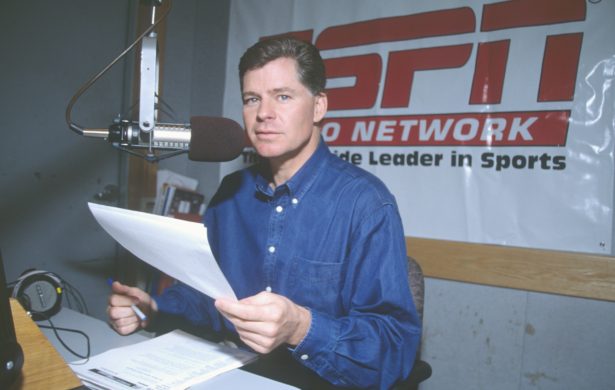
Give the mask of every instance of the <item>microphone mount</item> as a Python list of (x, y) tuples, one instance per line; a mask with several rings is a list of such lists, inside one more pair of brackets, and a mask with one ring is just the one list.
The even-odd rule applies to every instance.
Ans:
[[(126, 49), (99, 72), (81, 86), (68, 103), (65, 114), (67, 124), (72, 131), (83, 136), (99, 138), (105, 138), (116, 148), (135, 156), (143, 158), (149, 162), (153, 162), (187, 152), (190, 135), (190, 129), (187, 125), (187, 142), (179, 142), (180, 148), (168, 146), (170, 141), (165, 139), (170, 128), (181, 128), (181, 125), (170, 125), (157, 123), (158, 86), (159, 70), (157, 44), (157, 34), (153, 31), (167, 16), (171, 9), (171, 1), (165, 12), (156, 21), (156, 8), (162, 4), (162, 0), (151, 0), (152, 12), (152, 18), (151, 25), (136, 38)], [(107, 129), (94, 128), (89, 130), (73, 122), (71, 116), (73, 106), (80, 97), (86, 91), (116, 63), (135, 47), (139, 43), (141, 43), (140, 83), (139, 106), (139, 120), (136, 124), (130, 121), (118, 120)], [(154, 154), (154, 148), (163, 149), (173, 149), (173, 151), (158, 155)], [(129, 148), (147, 149), (145, 153), (139, 153)], [(152, 135), (155, 128), (159, 134)], [(175, 129), (174, 136), (179, 135)]]
[[(101, 71), (85, 83), (73, 96), (66, 109), (66, 121), (70, 129), (76, 133), (83, 136), (106, 139), (113, 147), (130, 154), (144, 159), (150, 163), (188, 152), (188, 158), (194, 161), (215, 162), (231, 161), (239, 156), (245, 144), (245, 135), (242, 126), (228, 118), (218, 117), (192, 116), (189, 124), (157, 123), (157, 116), (159, 103), (164, 105), (164, 101), (158, 97), (158, 68), (157, 35), (153, 30), (170, 12), (170, 4), (162, 16), (156, 20), (155, 7), (161, 4), (161, 0), (153, 0), (152, 24), (127, 48)], [(115, 119), (113, 124), (106, 129), (98, 128), (85, 128), (73, 122), (71, 118), (72, 108), (80, 96), (139, 42), (141, 43), (139, 114), (138, 120), (129, 120), (119, 117)]]
[[(152, 127), (150, 131), (143, 131), (136, 123), (126, 120), (122, 120), (113, 124), (105, 132), (104, 138), (116, 148), (136, 156), (143, 158), (147, 161), (154, 162), (188, 152), (191, 136), (191, 130), (190, 125), (186, 125), (157, 123)], [(158, 150), (168, 150), (167, 152), (157, 155), (152, 152), (154, 148)], [(145, 153), (135, 152), (132, 148), (145, 150)]]

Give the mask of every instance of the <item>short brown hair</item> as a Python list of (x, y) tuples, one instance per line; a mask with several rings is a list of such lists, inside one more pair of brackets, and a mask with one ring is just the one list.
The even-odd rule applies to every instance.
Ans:
[(263, 40), (258, 42), (246, 50), (242, 56), (239, 63), (239, 74), (241, 87), (243, 90), (243, 77), (248, 71), (261, 68), (270, 62), (279, 58), (290, 58), (295, 60), (297, 65), (297, 71), (300, 82), (315, 95), (324, 91), (326, 81), (325, 68), (324, 63), (317, 48), (310, 43), (290, 37), (276, 37)]

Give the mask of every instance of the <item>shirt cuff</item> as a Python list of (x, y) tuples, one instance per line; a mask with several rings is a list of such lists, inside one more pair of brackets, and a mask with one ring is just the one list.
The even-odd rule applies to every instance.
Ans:
[(293, 357), (303, 365), (313, 370), (325, 378), (339, 378), (337, 371), (328, 363), (334, 351), (340, 332), (340, 325), (338, 321), (322, 313), (311, 310), (311, 323), (306, 335), (297, 347), (291, 350)]
[(180, 314), (180, 309), (179, 311), (177, 300), (171, 297), (163, 295), (158, 296), (152, 296), (152, 298), (156, 303), (158, 312), (170, 314)]

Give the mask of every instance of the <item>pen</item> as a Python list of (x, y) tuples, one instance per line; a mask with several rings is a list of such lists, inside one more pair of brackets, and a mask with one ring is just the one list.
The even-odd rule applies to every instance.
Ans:
[[(132, 304), (131, 307), (131, 308), (133, 311), (141, 321), (145, 321), (147, 320), (147, 316), (140, 310), (136, 304)], [(110, 287), (112, 285), (113, 281), (112, 277), (107, 279), (107, 283)]]
[(132, 304), (131, 307), (134, 312), (142, 322), (147, 320), (147, 316), (134, 304)]

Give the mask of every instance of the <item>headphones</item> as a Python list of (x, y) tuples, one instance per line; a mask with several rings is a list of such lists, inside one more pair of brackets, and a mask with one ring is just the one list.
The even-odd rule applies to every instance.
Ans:
[(32, 316), (33, 320), (38, 321), (46, 319), (54, 315), (60, 310), (62, 302), (62, 295), (64, 290), (62, 279), (57, 275), (51, 272), (39, 270), (31, 269), (23, 272), (15, 282), (12, 291), (12, 297), (18, 300), (27, 312), (28, 311)]

